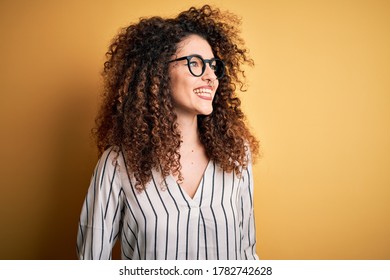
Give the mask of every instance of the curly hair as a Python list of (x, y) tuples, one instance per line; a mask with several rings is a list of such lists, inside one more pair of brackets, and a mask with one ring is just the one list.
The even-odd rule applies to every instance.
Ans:
[(236, 93), (237, 88), (243, 92), (245, 75), (242, 64), (253, 65), (253, 61), (249, 58), (239, 31), (240, 19), (233, 14), (205, 5), (199, 9), (193, 7), (181, 13), (175, 18), (165, 18), (159, 17), (141, 18), (139, 22), (121, 30), (109, 47), (103, 72), (104, 86), (103, 101), (96, 120), (96, 126), (93, 130), (100, 155), (109, 147), (119, 147), (125, 157), (126, 167), (136, 180), (135, 189), (142, 191), (151, 179), (153, 169), (159, 170), (164, 178), (171, 173), (181, 176), (181, 169), (179, 149), (181, 144), (181, 137), (173, 104), (167, 63), (176, 52), (178, 44), (189, 35), (198, 35), (207, 40), (215, 56), (223, 60), (226, 66), (225, 76), (219, 80), (219, 85), (213, 101), (213, 112), (209, 115), (198, 115), (198, 126), (201, 142), (205, 147), (207, 156), (227, 172), (236, 172), (238, 176), (248, 164), (248, 147), (254, 159), (259, 152), (259, 143), (246, 126), (246, 120), (241, 108), (241, 102)]

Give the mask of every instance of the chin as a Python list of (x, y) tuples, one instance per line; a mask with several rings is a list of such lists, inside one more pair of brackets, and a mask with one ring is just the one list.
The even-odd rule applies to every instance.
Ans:
[(212, 107), (211, 109), (205, 110), (200, 111), (199, 114), (200, 115), (205, 115), (206, 116), (212, 114), (213, 110)]

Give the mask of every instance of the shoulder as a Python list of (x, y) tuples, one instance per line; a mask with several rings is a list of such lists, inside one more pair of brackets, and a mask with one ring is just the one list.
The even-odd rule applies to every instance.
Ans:
[(115, 162), (119, 156), (121, 152), (119, 147), (115, 146), (111, 146), (104, 151), (103, 152), (100, 157), (100, 161), (103, 160), (110, 160)]
[(101, 155), (97, 164), (95, 172), (98, 173), (110, 173), (114, 172), (119, 171), (119, 168), (124, 165), (123, 162), (123, 157), (120, 148), (113, 146), (108, 148), (101, 154)]
[(122, 155), (119, 149), (114, 148), (116, 147), (110, 147), (101, 154), (94, 171), (91, 182), (93, 189), (98, 190), (102, 193), (108, 193), (112, 191), (119, 191), (122, 187), (122, 174), (121, 170), (124, 165), (122, 163)]

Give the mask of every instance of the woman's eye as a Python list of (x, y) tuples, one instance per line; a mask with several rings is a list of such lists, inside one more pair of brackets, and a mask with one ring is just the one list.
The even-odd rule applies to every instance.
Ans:
[(198, 62), (194, 61), (191, 61), (190, 64), (191, 67), (198, 67), (199, 66)]

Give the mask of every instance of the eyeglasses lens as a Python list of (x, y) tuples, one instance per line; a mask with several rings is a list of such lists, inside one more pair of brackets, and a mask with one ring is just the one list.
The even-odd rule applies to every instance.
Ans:
[(224, 74), (224, 65), (222, 61), (218, 59), (215, 60), (211, 63), (212, 67), (212, 68), (214, 71), (217, 78), (221, 78)]
[[(191, 72), (194, 76), (202, 76), (206, 68), (205, 63), (205, 62), (202, 58), (195, 56), (193, 56), (189, 61), (188, 65)], [(217, 77), (218, 78), (222, 77), (224, 73), (224, 65), (222, 61), (218, 59), (212, 59), (209, 64), (211, 68), (214, 72)]]
[(204, 61), (199, 57), (194, 56), (194, 57), (191, 58), (189, 62), (189, 67), (193, 75), (197, 76), (201, 76), (203, 73), (205, 67), (204, 65)]

